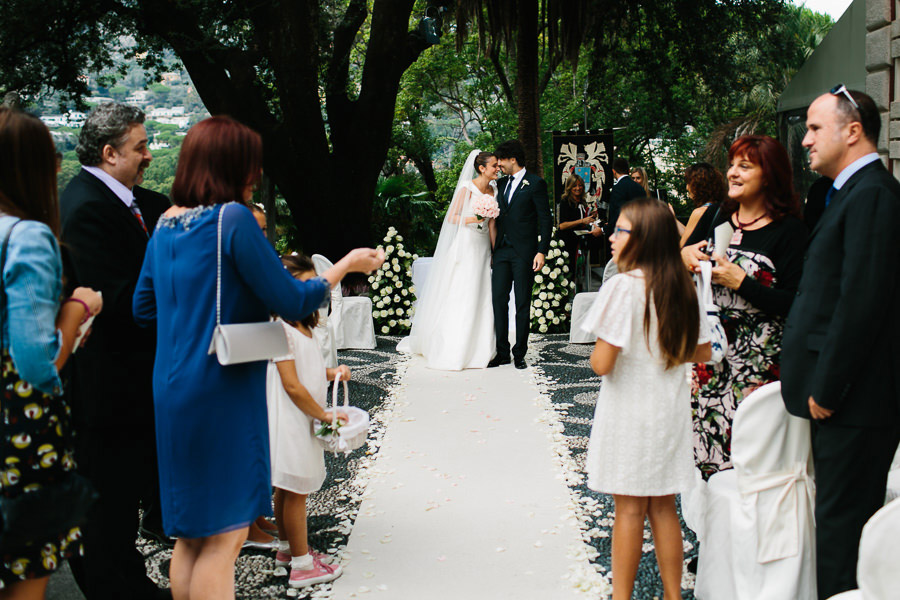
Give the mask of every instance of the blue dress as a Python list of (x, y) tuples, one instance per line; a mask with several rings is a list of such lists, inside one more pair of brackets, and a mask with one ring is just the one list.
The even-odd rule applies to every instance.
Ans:
[[(208, 351), (215, 325), (217, 232), (218, 214), (223, 205), (198, 207), (174, 217), (161, 217), (149, 244), (133, 300), (134, 317), (141, 326), (157, 322), (157, 345), (153, 381), (154, 402), (163, 525), (167, 535), (189, 538), (205, 537), (245, 527), (259, 515), (271, 515), (271, 485), (266, 396), (266, 361), (223, 366)], [(222, 323), (267, 322), (271, 311), (291, 320), (299, 320), (314, 312), (329, 293), (327, 282), (319, 278), (302, 282), (291, 277), (267, 242), (248, 208), (231, 202), (225, 206), (222, 235)]]

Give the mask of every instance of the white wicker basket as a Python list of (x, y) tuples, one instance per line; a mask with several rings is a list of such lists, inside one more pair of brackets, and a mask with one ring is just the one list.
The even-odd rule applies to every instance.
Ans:
[[(334, 381), (332, 397), (332, 416), (331, 431), (323, 435), (315, 435), (324, 448), (335, 453), (341, 452), (348, 454), (366, 443), (369, 424), (369, 417), (367, 412), (357, 407), (349, 406), (349, 395), (347, 381), (341, 381), (339, 372)], [(338, 406), (338, 382), (343, 383), (344, 396), (341, 408), (347, 415), (349, 420), (338, 427), (336, 413)], [(314, 431), (318, 431), (322, 424), (319, 420), (313, 420)]]

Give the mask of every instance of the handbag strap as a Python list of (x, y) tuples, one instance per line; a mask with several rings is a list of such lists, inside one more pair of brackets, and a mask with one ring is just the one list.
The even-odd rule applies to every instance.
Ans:
[[(2, 309), (2, 313), (6, 315), (8, 322), (7, 301), (4, 273), (9, 241), (13, 228), (23, 220), (18, 218), (10, 227), (4, 237), (0, 251), (0, 309)], [(0, 323), (0, 350), (3, 346), (3, 327)], [(5, 373), (0, 380), (4, 385), (6, 378)]]
[(720, 214), (721, 208), (721, 204), (720, 202), (718, 206), (708, 229), (706, 238), (708, 242), (708, 246), (714, 243), (715, 230), (716, 222)]
[[(4, 237), (0, 251), (0, 309), (6, 317), (4, 320), (8, 322), (7, 299), (4, 273), (9, 241), (11, 237), (12, 230), (23, 219), (18, 219), (12, 224)], [(8, 374), (5, 369), (0, 368), (1, 373), (0, 376), (0, 389), (6, 390)], [(0, 323), (0, 350), (2, 350), (3, 344), (3, 323)], [(11, 357), (11, 347), (8, 351)]]
[(219, 211), (217, 229), (217, 261), (216, 284), (216, 326), (218, 327), (221, 323), (221, 273), (222, 251), (222, 239), (223, 217), (225, 205), (222, 205)]
[(344, 398), (343, 406), (346, 408), (348, 405), (348, 386), (346, 380), (341, 380), (341, 372), (336, 370), (334, 383), (332, 391), (332, 431), (335, 431), (337, 423), (338, 391), (338, 383), (340, 382), (343, 384)]

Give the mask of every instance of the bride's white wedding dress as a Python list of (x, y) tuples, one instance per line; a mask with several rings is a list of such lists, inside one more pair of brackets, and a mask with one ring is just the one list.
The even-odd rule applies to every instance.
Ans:
[(420, 290), (410, 336), (403, 339), (398, 346), (398, 351), (419, 354), (426, 358), (428, 368), (444, 370), (460, 370), (468, 368), (485, 368), (495, 353), (495, 338), (491, 297), (491, 282), (490, 269), (491, 245), (487, 220), (480, 230), (477, 224), (464, 224), (466, 217), (472, 217), (471, 199), (482, 195), (469, 176), (467, 181), (462, 177), (442, 229), (441, 237), (423, 290)]

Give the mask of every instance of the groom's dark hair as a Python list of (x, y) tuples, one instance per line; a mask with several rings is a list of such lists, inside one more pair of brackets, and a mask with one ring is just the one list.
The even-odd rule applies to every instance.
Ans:
[(525, 149), (521, 142), (517, 140), (509, 140), (500, 143), (494, 153), (494, 154), (498, 159), (513, 158), (516, 160), (519, 166), (524, 168), (526, 166), (525, 155)]

